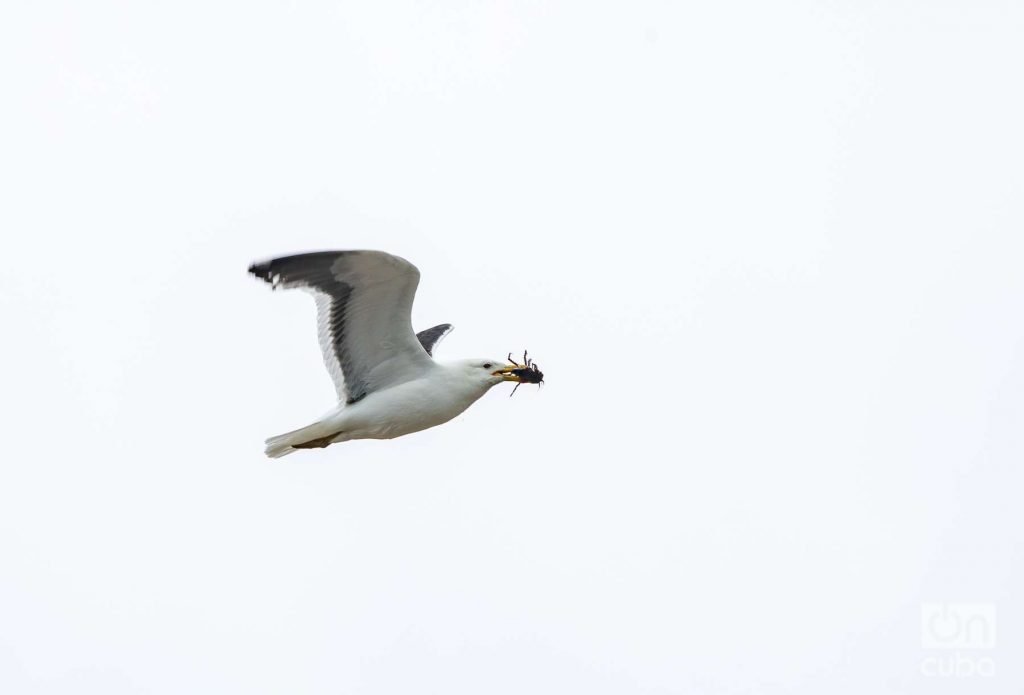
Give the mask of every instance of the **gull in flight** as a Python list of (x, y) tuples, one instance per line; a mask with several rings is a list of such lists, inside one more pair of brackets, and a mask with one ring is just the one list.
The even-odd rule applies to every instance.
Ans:
[(319, 448), (354, 439), (389, 439), (443, 424), (464, 411), (494, 386), (505, 381), (538, 384), (544, 376), (532, 363), (523, 365), (498, 359), (467, 359), (442, 363), (433, 359), (433, 349), (454, 327), (444, 323), (416, 334), (411, 325), (411, 309), (420, 275), (416, 267), (402, 258), (379, 251), (328, 251), (281, 257), (251, 265), (248, 272), (278, 288), (300, 288), (313, 294), (317, 304), (319, 337), (323, 358), (336, 387), (339, 404), (314, 424), (266, 440), (266, 455), (275, 459), (301, 449)]

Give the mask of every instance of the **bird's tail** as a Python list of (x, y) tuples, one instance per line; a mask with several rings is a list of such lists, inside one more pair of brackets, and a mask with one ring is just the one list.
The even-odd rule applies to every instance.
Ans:
[(328, 446), (339, 433), (329, 424), (321, 421), (296, 430), (268, 438), (265, 442), (266, 446), (265, 453), (269, 458), (280, 458), (301, 449), (320, 448)]
[(266, 456), (273, 458), (280, 458), (298, 450), (292, 446), (293, 441), (292, 438), (293, 433), (287, 433), (268, 438), (265, 442), (266, 446), (265, 451)]

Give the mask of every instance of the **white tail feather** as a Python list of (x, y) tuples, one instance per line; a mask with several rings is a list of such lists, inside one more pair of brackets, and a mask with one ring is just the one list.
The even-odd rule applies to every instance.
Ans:
[(269, 438), (265, 441), (266, 445), (265, 452), (266, 456), (273, 458), (280, 458), (298, 450), (293, 448), (291, 444), (296, 443), (291, 438), (291, 433), (287, 433)]
[(299, 450), (294, 446), (330, 435), (333, 428), (323, 422), (317, 422), (308, 426), (272, 437), (265, 440), (266, 447), (265, 454), (271, 458), (279, 458)]

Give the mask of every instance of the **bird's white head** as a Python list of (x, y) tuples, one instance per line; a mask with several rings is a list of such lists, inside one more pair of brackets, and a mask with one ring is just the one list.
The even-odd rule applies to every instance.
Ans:
[(521, 382), (520, 378), (512, 372), (516, 367), (505, 360), (497, 359), (476, 358), (460, 360), (450, 365), (455, 369), (460, 372), (463, 376), (485, 388), (489, 388), (504, 381)]
[(517, 388), (512, 391), (513, 395), (521, 383), (539, 384), (543, 382), (543, 374), (532, 361), (524, 356), (524, 364), (504, 360), (483, 358), (463, 360), (445, 365), (451, 375), (456, 377), (459, 384), (470, 385), (477, 399), (493, 386), (506, 381), (515, 383)]

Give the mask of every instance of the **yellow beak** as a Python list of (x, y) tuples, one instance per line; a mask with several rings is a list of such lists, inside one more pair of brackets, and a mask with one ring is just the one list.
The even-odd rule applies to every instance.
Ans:
[(512, 371), (518, 368), (513, 365), (510, 365), (493, 372), (492, 375), (497, 376), (501, 376), (504, 381), (519, 383), (523, 383), (521, 378)]

